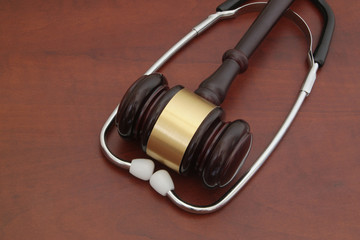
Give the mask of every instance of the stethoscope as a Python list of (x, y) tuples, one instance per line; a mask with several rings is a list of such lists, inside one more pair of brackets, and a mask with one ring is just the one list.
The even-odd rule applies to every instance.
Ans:
[[(119, 167), (129, 170), (131, 174), (145, 181), (150, 180), (150, 185), (160, 194), (169, 198), (178, 207), (188, 212), (201, 214), (210, 213), (218, 210), (227, 204), (246, 184), (254, 175), (265, 162), (277, 146), (287, 131), (296, 116), (306, 97), (309, 96), (315, 82), (318, 69), (323, 66), (326, 58), (333, 32), (335, 23), (334, 15), (329, 5), (323, 0), (311, 0), (323, 15), (324, 21), (321, 36), (318, 45), (313, 53), (313, 41), (312, 34), (308, 25), (298, 14), (286, 7), (285, 11), (281, 12), (284, 16), (292, 20), (303, 32), (308, 42), (308, 54), (309, 70), (306, 78), (302, 85), (297, 98), (289, 113), (278, 131), (270, 143), (254, 163), (224, 195), (214, 203), (206, 206), (199, 206), (188, 203), (184, 201), (176, 194), (174, 185), (170, 176), (166, 170), (160, 170), (154, 173), (154, 164), (152, 160), (148, 159), (135, 159), (130, 162), (121, 159), (114, 155), (109, 149), (106, 142), (106, 137), (108, 133), (114, 125), (117, 112), (119, 106), (113, 111), (105, 123), (101, 131), (100, 140), (102, 151), (109, 161)], [(144, 76), (148, 76), (152, 74), (165, 64), (170, 58), (189, 42), (218, 21), (249, 12), (258, 11), (263, 11), (271, 3), (276, 4), (274, 0), (267, 2), (257, 2), (246, 4), (244, 0), (228, 0), (219, 6), (216, 13), (212, 14), (198, 25), (193, 28), (190, 32), (172, 47), (158, 60), (151, 66)], [(290, 6), (292, 1), (288, 1)]]

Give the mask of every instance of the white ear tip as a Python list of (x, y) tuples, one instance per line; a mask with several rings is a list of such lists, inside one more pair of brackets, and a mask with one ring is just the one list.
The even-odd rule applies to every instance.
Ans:
[(136, 177), (145, 181), (149, 180), (151, 177), (153, 173), (154, 169), (154, 163), (152, 160), (148, 159), (134, 159), (131, 161), (131, 165), (129, 171), (132, 175)]
[(169, 191), (174, 189), (174, 185), (172, 180), (171, 177), (167, 171), (163, 170), (159, 170), (152, 175), (150, 179), (150, 184), (155, 191), (164, 196), (169, 192)]

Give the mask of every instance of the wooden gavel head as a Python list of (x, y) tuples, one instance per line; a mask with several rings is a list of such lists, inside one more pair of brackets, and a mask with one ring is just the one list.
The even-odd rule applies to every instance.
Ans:
[(122, 137), (139, 140), (142, 148), (147, 154), (183, 175), (194, 173), (201, 176), (205, 185), (209, 187), (224, 186), (232, 180), (245, 160), (250, 149), (252, 141), (249, 125), (243, 120), (228, 122), (223, 122), (224, 111), (218, 106), (198, 95), (185, 89), (180, 85), (169, 89), (167, 81), (163, 75), (156, 73), (141, 77), (129, 88), (119, 106), (115, 121), (119, 133)]

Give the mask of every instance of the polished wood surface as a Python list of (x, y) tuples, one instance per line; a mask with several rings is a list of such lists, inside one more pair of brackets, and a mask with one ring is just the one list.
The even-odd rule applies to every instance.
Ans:
[[(358, 25), (359, 1), (342, 1), (328, 0), (337, 18), (336, 30), (326, 64), (320, 71), (313, 91), (283, 141), (256, 176), (230, 204), (217, 213), (201, 216), (186, 213), (173, 206), (169, 201), (152, 190), (148, 183), (138, 180), (109, 163), (102, 154), (99, 145), (99, 132), (105, 120), (121, 99), (128, 87), (149, 68), (151, 64), (182, 36), (214, 10), (220, 2), (215, 0), (153, 1), (34, 1), (0, 1), (0, 239), (273, 239), (359, 239), (360, 233), (360, 146), (360, 88), (358, 59), (360, 33)], [(254, 143), (247, 165), (253, 162), (270, 140), (286, 115), (306, 74), (306, 43), (301, 32), (288, 20), (281, 20), (250, 60), (248, 70), (233, 83), (223, 106), (227, 120), (244, 119), (249, 123), (254, 136)], [(220, 23), (197, 39), (162, 69), (171, 86), (182, 84), (192, 91), (219, 66), (223, 52), (234, 47), (256, 15), (252, 13)], [(201, 204), (211, 203), (219, 197), (223, 190), (210, 190), (203, 188), (199, 180), (194, 178), (183, 178), (172, 173), (178, 194), (188, 201)], [(310, 24), (316, 43), (321, 27), (321, 16), (309, 2), (297, 0), (292, 7)], [(112, 150), (127, 160), (145, 156), (136, 144), (121, 140), (114, 131), (109, 140)]]

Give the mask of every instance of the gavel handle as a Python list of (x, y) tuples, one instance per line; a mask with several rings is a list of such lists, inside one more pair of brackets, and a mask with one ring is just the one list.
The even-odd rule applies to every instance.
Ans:
[(209, 77), (203, 81), (195, 92), (196, 93), (213, 103), (217, 105), (221, 104), (225, 98), (227, 92), (232, 82), (238, 74), (243, 72), (247, 69), (248, 63), (248, 59), (264, 39), (283, 14), (295, 0), (270, 0), (238, 43), (235, 48), (227, 51), (223, 56), (223, 61), (221, 66)]
[(269, 0), (266, 6), (253, 23), (238, 43), (235, 48), (236, 49), (241, 51), (249, 58), (280, 18), (282, 15), (290, 6), (295, 0)]

